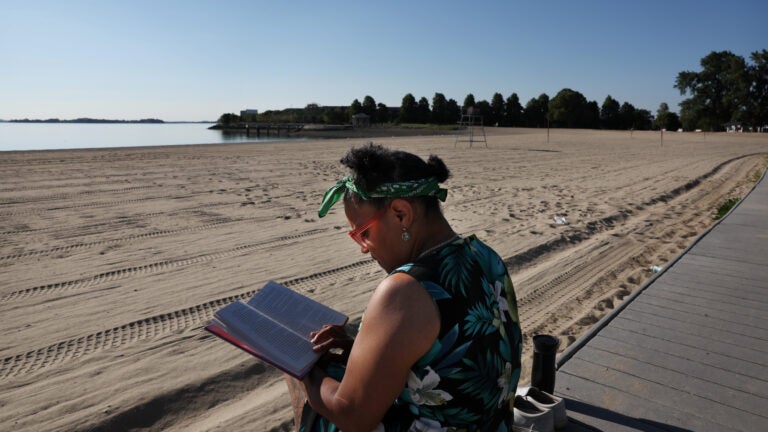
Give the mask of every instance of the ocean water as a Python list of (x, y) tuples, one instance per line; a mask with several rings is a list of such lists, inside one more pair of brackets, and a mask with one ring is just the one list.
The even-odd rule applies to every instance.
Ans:
[(197, 123), (129, 124), (57, 123), (20, 123), (0, 122), (0, 151), (99, 148), (199, 144), (210, 144), (286, 140), (296, 140), (296, 138), (274, 137), (247, 137), (241, 134), (226, 134), (217, 130), (207, 130), (213, 124)]

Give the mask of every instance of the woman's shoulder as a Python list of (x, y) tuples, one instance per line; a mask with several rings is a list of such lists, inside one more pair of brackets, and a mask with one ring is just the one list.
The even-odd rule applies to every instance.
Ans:
[(397, 290), (407, 288), (418, 284), (420, 282), (407, 271), (401, 271), (395, 270), (379, 283), (378, 287), (376, 289), (377, 291), (381, 289), (390, 290)]

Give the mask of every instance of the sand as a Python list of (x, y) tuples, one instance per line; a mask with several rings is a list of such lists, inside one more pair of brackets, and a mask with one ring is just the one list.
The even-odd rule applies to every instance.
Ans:
[[(347, 225), (340, 206), (320, 221), (315, 213), (324, 190), (345, 173), (337, 160), (351, 146), (365, 144), (366, 139), (251, 144), (0, 153), (0, 314), (4, 328), (0, 340), (0, 430), (26, 431), (129, 430), (213, 431), (290, 430), (292, 417), (286, 388), (278, 372), (201, 330), (215, 310), (234, 299), (246, 297), (269, 279), (280, 281), (351, 316), (351, 326), (358, 324), (370, 293), (385, 274), (346, 235)], [(440, 154), (454, 174), (444, 211), (457, 233), (474, 233), (500, 253), (513, 275), (525, 339), (523, 383), (528, 383), (532, 334), (548, 333), (560, 336), (562, 350), (652, 275), (652, 265), (664, 266), (713, 222), (713, 214), (726, 199), (743, 195), (766, 165), (768, 135), (665, 133), (662, 146), (659, 132), (608, 132), (553, 129), (548, 143), (545, 129), (488, 129), (488, 144), (455, 144), (453, 136), (375, 138), (375, 142), (423, 155)]]

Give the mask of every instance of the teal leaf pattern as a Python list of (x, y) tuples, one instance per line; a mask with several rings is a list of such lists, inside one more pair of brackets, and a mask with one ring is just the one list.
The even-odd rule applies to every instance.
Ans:
[(466, 296), (465, 289), (470, 285), (473, 266), (472, 256), (462, 251), (446, 256), (440, 265), (440, 270), (441, 276), (445, 281), (447, 289), (452, 290), (457, 288), (462, 296)]
[(422, 281), (422, 284), (435, 301), (440, 300), (447, 299), (451, 298), (450, 294), (441, 287), (441, 286), (429, 281)]
[(496, 330), (496, 326), (494, 324), (494, 313), (487, 303), (477, 303), (469, 309), (469, 312), (465, 319), (466, 323), (465, 330), (469, 336), (474, 336), (478, 334), (488, 334)]

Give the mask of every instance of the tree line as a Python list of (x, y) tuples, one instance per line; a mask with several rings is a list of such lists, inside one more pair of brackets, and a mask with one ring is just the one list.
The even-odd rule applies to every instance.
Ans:
[(670, 110), (667, 103), (661, 103), (654, 116), (649, 110), (637, 108), (629, 102), (621, 102), (608, 95), (601, 105), (573, 89), (564, 88), (551, 98), (545, 93), (531, 99), (523, 107), (517, 94), (513, 93), (506, 98), (499, 92), (494, 93), (490, 100), (476, 100), (473, 94), (467, 94), (461, 105), (455, 100), (437, 91), (430, 100), (423, 96), (418, 99), (410, 92), (403, 97), (399, 108), (377, 103), (372, 96), (366, 95), (361, 102), (357, 98), (348, 106), (320, 106), (314, 102), (303, 108), (269, 111), (243, 117), (230, 113), (220, 116), (219, 123), (225, 126), (250, 122), (284, 123), (288, 122), (346, 124), (357, 114), (367, 114), (371, 124), (432, 124), (441, 125), (456, 124), (469, 107), (473, 107), (473, 115), (482, 116), (484, 125), (515, 127), (552, 127), (626, 130), (676, 129), (717, 131), (724, 129), (727, 124), (736, 122), (746, 127), (758, 128), (768, 124), (768, 50), (751, 54), (752, 63), (748, 63), (741, 57), (727, 51), (712, 52), (701, 60), (702, 72), (683, 71), (679, 73), (674, 86), (684, 95), (689, 93), (691, 97), (681, 102), (681, 115)]

